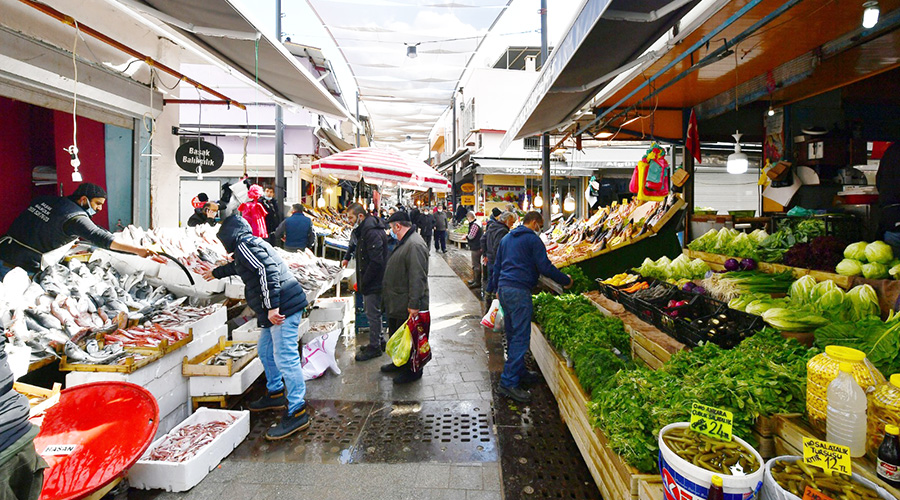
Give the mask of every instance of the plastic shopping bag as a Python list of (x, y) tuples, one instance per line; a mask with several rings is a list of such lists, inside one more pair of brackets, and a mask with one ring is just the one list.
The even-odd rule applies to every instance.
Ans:
[(490, 307), (480, 323), (487, 328), (494, 328), (496, 319), (497, 313), (500, 307), (499, 299), (494, 299), (492, 302)]
[(409, 318), (406, 323), (411, 335), (412, 347), (409, 359), (410, 368), (414, 372), (420, 372), (426, 363), (431, 360), (432, 356), (431, 347), (429, 342), (430, 328), (430, 311), (420, 311), (419, 313)]
[(321, 335), (304, 345), (301, 354), (301, 363), (304, 380), (309, 380), (317, 378), (323, 375), (327, 369), (331, 369), (336, 374), (340, 376), (341, 372), (335, 360), (335, 354), (336, 346), (340, 333), (338, 332), (329, 332)]
[(407, 321), (389, 338), (386, 348), (387, 353), (390, 355), (395, 366), (402, 366), (409, 360), (412, 343), (412, 337)]
[(504, 332), (505, 328), (505, 320), (504, 322), (505, 315), (502, 308), (503, 307), (499, 307), (497, 311), (494, 323), (493, 331), (499, 333)]

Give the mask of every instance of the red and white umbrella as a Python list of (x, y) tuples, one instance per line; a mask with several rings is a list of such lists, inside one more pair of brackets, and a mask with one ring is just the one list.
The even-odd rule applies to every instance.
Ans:
[(426, 164), (422, 163), (420, 167), (416, 169), (413, 178), (413, 182), (409, 185), (404, 185), (403, 187), (424, 191), (430, 189), (436, 192), (449, 192), (451, 188), (450, 182), (441, 174), (431, 167)]
[(364, 180), (369, 183), (394, 185), (415, 183), (414, 174), (420, 166), (428, 166), (408, 155), (399, 152), (369, 147), (361, 147), (335, 154), (314, 162), (311, 167), (314, 174), (325, 176), (331, 175), (337, 178), (354, 181)]

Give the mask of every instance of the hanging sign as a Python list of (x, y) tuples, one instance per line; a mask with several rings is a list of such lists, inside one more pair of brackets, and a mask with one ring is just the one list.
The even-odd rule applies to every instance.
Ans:
[(465, 195), (460, 197), (460, 204), (462, 205), (471, 206), (475, 205), (475, 196), (473, 195)]
[(224, 162), (224, 155), (223, 150), (216, 145), (202, 140), (191, 140), (180, 145), (177, 149), (175, 155), (176, 164), (183, 170), (192, 173), (197, 173), (198, 166), (203, 174), (218, 170)]
[(465, 193), (474, 193), (475, 189), (475, 187), (473, 183), (465, 183), (460, 186), (460, 190)]

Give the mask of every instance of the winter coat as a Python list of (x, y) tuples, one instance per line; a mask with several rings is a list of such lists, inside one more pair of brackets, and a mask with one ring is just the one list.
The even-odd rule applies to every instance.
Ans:
[(271, 245), (263, 239), (253, 236), (249, 225), (240, 215), (234, 215), (224, 220), (217, 234), (225, 249), (233, 254), (234, 261), (213, 270), (213, 276), (217, 278), (238, 275), (245, 285), (245, 295), (248, 305), (258, 316), (259, 327), (272, 327), (271, 323), (268, 319), (268, 311), (278, 308), (281, 315), (290, 316), (303, 310), (308, 304), (304, 290)]
[(469, 230), (467, 234), (467, 242), (470, 250), (475, 251), (480, 251), (482, 248), (482, 241), (483, 229), (477, 221), (473, 220), (469, 225)]
[(414, 309), (424, 311), (429, 309), (428, 268), (428, 247), (420, 235), (409, 229), (390, 256), (385, 269), (382, 294), (384, 303), (384, 310), (389, 318), (402, 319), (409, 317), (408, 309)]
[(275, 198), (260, 198), (260, 202), (266, 211), (265, 219), (267, 231), (271, 232), (274, 231), (281, 223), (284, 219), (283, 215), (283, 210), (278, 210)]
[(544, 275), (564, 286), (569, 284), (570, 278), (555, 267), (548, 258), (545, 246), (538, 235), (526, 226), (519, 226), (510, 232), (500, 243), (491, 273), (490, 281), (487, 291), (494, 292), (500, 288), (509, 287), (530, 290), (537, 286), (539, 275)]
[(248, 223), (251, 228), (253, 235), (262, 238), (268, 238), (268, 232), (265, 219), (267, 212), (262, 203), (255, 201), (250, 201), (240, 205), (239, 210)]
[(216, 219), (207, 217), (205, 210), (206, 210), (205, 206), (195, 210), (193, 215), (188, 219), (187, 224), (188, 227), (193, 227), (205, 224), (212, 226), (216, 226)]
[(299, 249), (314, 248), (316, 241), (311, 219), (301, 212), (296, 212), (278, 225), (274, 234), (277, 240), (284, 238), (284, 246), (288, 248), (295, 248)]
[(433, 233), (435, 225), (435, 218), (433, 214), (426, 212), (421, 214), (418, 218), (419, 222), (417, 223), (420, 233), (423, 238), (430, 238)]
[(434, 231), (446, 231), (448, 226), (448, 214), (444, 211), (439, 212), (435, 212), (433, 215), (434, 219)]
[(359, 293), (365, 296), (382, 292), (386, 264), (388, 260), (388, 237), (385, 231), (387, 229), (376, 216), (367, 216), (359, 226), (353, 230), (357, 239), (355, 255), (357, 259), (357, 285)]
[(504, 224), (492, 217), (489, 219), (484, 232), (485, 233), (482, 241), (482, 245), (484, 249), (484, 253), (487, 258), (489, 263), (493, 263), (501, 240), (510, 232), (509, 228)]

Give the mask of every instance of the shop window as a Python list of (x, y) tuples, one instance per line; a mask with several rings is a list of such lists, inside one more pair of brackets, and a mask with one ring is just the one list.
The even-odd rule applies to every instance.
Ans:
[(532, 137), (527, 137), (523, 139), (524, 146), (523, 146), (525, 150), (534, 151), (540, 150), (541, 144), (541, 136), (534, 136)]

